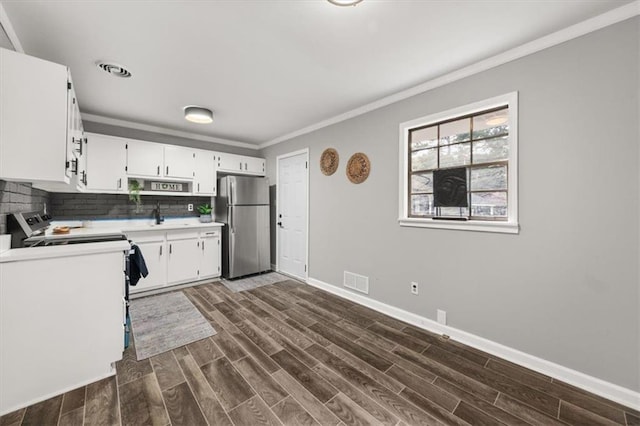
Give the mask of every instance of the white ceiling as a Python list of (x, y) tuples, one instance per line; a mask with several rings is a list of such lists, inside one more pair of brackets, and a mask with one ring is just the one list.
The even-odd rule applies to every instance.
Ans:
[[(82, 113), (258, 145), (341, 114), (536, 39), (628, 3), (630, 0), (469, 0), (463, 1), (447, 0), (365, 0), (355, 7), (337, 7), (324, 0), (150, 1), (62, 0), (1, 2), (25, 53), (70, 66)], [(214, 123), (207, 125), (192, 124), (183, 120), (182, 107), (194, 104), (206, 106), (214, 110)], [(134, 76), (128, 79), (114, 78), (95, 67), (96, 60), (112, 61), (126, 66)]]

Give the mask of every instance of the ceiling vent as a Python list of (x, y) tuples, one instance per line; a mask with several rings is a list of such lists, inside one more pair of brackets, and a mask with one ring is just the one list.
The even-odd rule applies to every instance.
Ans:
[(121, 65), (113, 63), (109, 63), (101, 61), (96, 62), (97, 67), (106, 72), (114, 76), (123, 78), (127, 78), (132, 76), (131, 72)]

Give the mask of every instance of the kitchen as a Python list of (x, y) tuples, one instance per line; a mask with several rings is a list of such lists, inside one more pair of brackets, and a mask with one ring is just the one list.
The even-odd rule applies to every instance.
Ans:
[[(343, 406), (367, 419), (357, 394), (333, 393), (331, 355), (312, 345), (313, 337), (364, 369), (361, 362), (340, 351), (374, 354), (381, 346), (398, 339), (410, 347), (423, 329), (518, 364), (598, 395), (589, 397), (596, 409), (541, 385), (558, 403), (553, 417), (566, 421), (593, 414), (620, 423), (615, 402), (634, 409), (620, 410), (624, 422), (636, 416), (638, 353), (634, 337), (637, 333), (637, 235), (620, 227), (637, 225), (637, 127), (631, 126), (638, 101), (627, 87), (637, 87), (637, 2), (577, 3), (555, 12), (556, 42), (548, 42), (549, 27), (481, 54), (482, 59), (507, 50), (512, 53), (456, 75), (447, 72), (479, 62), (470, 56), (450, 69), (433, 70), (369, 96), (347, 102), (349, 83), (317, 63), (303, 73), (285, 73), (289, 63), (305, 64), (309, 57), (286, 35), (265, 27), (261, 41), (246, 33), (234, 42), (215, 38), (218, 53), (238, 60), (236, 69), (197, 66), (199, 57), (182, 48), (191, 35), (196, 46), (208, 46), (189, 29), (214, 27), (221, 32), (259, 8), (266, 20), (292, 30), (311, 45), (317, 41), (306, 26), (322, 32), (321, 24), (335, 29), (315, 58), (339, 50), (339, 64), (354, 53), (337, 39), (341, 31), (369, 28), (356, 38), (367, 49), (362, 62), (377, 56), (368, 41), (392, 36), (379, 23), (383, 12), (409, 20), (414, 11), (440, 13), (427, 3), (393, 9), (381, 2), (365, 0), (348, 9), (319, 0), (306, 5), (202, 4), (200, 14), (176, 5), (134, 3), (127, 12), (105, 2), (86, 3), (73, 12), (58, 4), (4, 2), (0, 20), (10, 43), (3, 41), (0, 110), (0, 235), (16, 230), (9, 214), (34, 213), (53, 217), (46, 238), (52, 240), (80, 235), (108, 238), (118, 229), (126, 239), (17, 249), (2, 238), (2, 314), (21, 319), (22, 332), (3, 321), (3, 349), (24, 343), (24, 333), (49, 337), (44, 343), (51, 348), (96, 346), (96, 355), (77, 358), (92, 365), (81, 379), (66, 373), (72, 366), (60, 367), (58, 378), (43, 357), (21, 360), (42, 367), (38, 377), (69, 382), (31, 397), (3, 390), (2, 414), (22, 413), (27, 404), (60, 399), (59, 414), (87, 412), (62, 408), (76, 387), (84, 386), (87, 403), (97, 380), (112, 390), (139, 395), (152, 388), (166, 404), (176, 394), (193, 406), (201, 382), (235, 424), (254, 407), (276, 423), (283, 422), (285, 405), (329, 425)], [(520, 108), (520, 155), (508, 163), (519, 179), (508, 189), (521, 209), (514, 222), (483, 224), (437, 217), (419, 229), (402, 211), (419, 205), (407, 202), (402, 150), (398, 153), (398, 126), (420, 117), (516, 91), (519, 97), (509, 110)], [(127, 289), (100, 283), (125, 280), (123, 257), (130, 240), (139, 246), (151, 273), (130, 288), (131, 303), (149, 296), (183, 292), (219, 333), (202, 343), (142, 363), (123, 350)], [(224, 217), (223, 195), (228, 177), (270, 180), (259, 225), (270, 238), (262, 241), (258, 272), (279, 271), (298, 279), (236, 293), (222, 285), (232, 221)], [(158, 21), (128, 42), (125, 33), (114, 35), (111, 46), (99, 37), (88, 37), (103, 50), (88, 51), (60, 29), (66, 13), (79, 13), (103, 35), (120, 22), (124, 28), (136, 28), (150, 7)], [(600, 191), (614, 180), (635, 183), (619, 222), (605, 226), (601, 210), (587, 207), (590, 192), (578, 177)], [(225, 400), (212, 377), (224, 370), (252, 384), (237, 405)], [(301, 389), (289, 367), (292, 358), (310, 362), (325, 393)], [(252, 383), (254, 362), (275, 378), (283, 399), (268, 400)], [(613, 138), (620, 148), (610, 159), (598, 150), (601, 133), (594, 123), (604, 118), (616, 124)], [(465, 418), (464, 404), (431, 411), (415, 399), (408, 403), (446, 423)], [(160, 37), (163, 21), (177, 25), (184, 20), (182, 41), (166, 37), (160, 52), (148, 37)], [(531, 204), (545, 195), (566, 227), (559, 231)], [(282, 189), (287, 178), (298, 191), (296, 215), (283, 211)], [(363, 67), (349, 78), (353, 87), (383, 85), (384, 65), (369, 69), (378, 83), (365, 82)], [(577, 150), (576, 123), (559, 119), (569, 109), (590, 123), (580, 135), (587, 149)], [(153, 382), (162, 360), (183, 378), (166, 385)], [(390, 389), (407, 380), (394, 366), (381, 376), (366, 370)], [(57, 315), (73, 293), (77, 308), (43, 329), (40, 315)], [(543, 191), (557, 181), (567, 182), (581, 194), (563, 197)], [(338, 107), (319, 112), (334, 85), (346, 98)], [(31, 391), (43, 382), (2, 372), (1, 385), (23, 381)], [(210, 111), (196, 110), (212, 124), (195, 124), (184, 120), (189, 107), (198, 105)], [(605, 334), (621, 349), (619, 355), (588, 343)], [(614, 42), (603, 62), (581, 53)], [(584, 177), (581, 165), (597, 166), (605, 172), (603, 181)], [(78, 324), (77, 318), (92, 318), (75, 333), (61, 337), (62, 324)], [(274, 92), (277, 75), (286, 76), (297, 89)], [(217, 93), (208, 92), (197, 83), (210, 77), (201, 70), (209, 68)], [(401, 326), (377, 311), (406, 322), (402, 337), (386, 327)], [(409, 367), (390, 346), (382, 358)], [(399, 79), (404, 59), (385, 57)], [(223, 350), (238, 346), (249, 355), (244, 362)], [(53, 293), (47, 283), (68, 283), (69, 294)], [(286, 332), (304, 342), (302, 354), (281, 334)], [(255, 46), (254, 58), (239, 57), (237, 47)], [(535, 160), (548, 162), (548, 176), (535, 173)], [(179, 424), (168, 404), (159, 418)], [(554, 109), (541, 96), (551, 90), (558, 96)], [(86, 276), (107, 293), (86, 291)], [(26, 273), (11, 269), (22, 261), (34, 262)], [(324, 169), (327, 149), (335, 149), (326, 164), (338, 167), (334, 174)], [(379, 401), (393, 419), (412, 422)], [(498, 399), (492, 404), (511, 415), (516, 411)], [(438, 349), (420, 349), (430, 361), (439, 357)], [(492, 254), (500, 256), (502, 276), (492, 267)], [(162, 89), (175, 105), (166, 105), (155, 96)], [(551, 136), (535, 126), (541, 119), (550, 124)], [(449, 253), (455, 252), (470, 267), (461, 269)], [(257, 62), (264, 68), (252, 80), (246, 79)], [(495, 363), (490, 361), (474, 380), (481, 381)], [(522, 18), (528, 7), (522, 3), (511, 19)], [(351, 176), (347, 164), (360, 164), (359, 176)], [(555, 400), (534, 409), (548, 415)], [(22, 282), (26, 275), (35, 287), (4, 285)], [(332, 321), (318, 325), (315, 309)], [(32, 253), (58, 252), (34, 261)], [(114, 422), (127, 423), (127, 407)], [(514, 51), (525, 40), (539, 44)], [(19, 356), (7, 349), (7, 359), (17, 363)], [(576, 95), (579, 87), (593, 87), (593, 92)], [(55, 227), (70, 233), (50, 237)], [(451, 369), (453, 359), (436, 360)], [(200, 364), (208, 350), (213, 361)], [(294, 24), (290, 12), (305, 18)], [(91, 305), (105, 311), (93, 316)], [(247, 342), (249, 334), (263, 345)], [(463, 230), (472, 226), (494, 231)], [(298, 218), (295, 232), (286, 230)], [(576, 229), (591, 228), (590, 236)]]

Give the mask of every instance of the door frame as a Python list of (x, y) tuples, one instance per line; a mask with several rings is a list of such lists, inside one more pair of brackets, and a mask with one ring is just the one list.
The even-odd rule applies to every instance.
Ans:
[[(279, 180), (280, 166), (280, 161), (288, 158), (302, 154), (305, 154), (306, 163), (307, 167), (305, 168), (306, 172), (305, 178), (306, 192), (305, 210), (306, 236), (306, 244), (305, 251), (306, 265), (304, 277), (304, 281), (307, 282), (309, 277), (309, 215), (309, 202), (310, 196), (309, 192), (310, 188), (309, 181), (309, 147), (303, 149), (280, 155), (276, 157), (276, 214), (278, 214), (280, 203), (280, 184)], [(277, 225), (275, 225), (276, 235), (276, 271), (281, 272), (279, 264), (280, 244), (280, 236)], [(276, 217), (276, 223), (278, 218)]]

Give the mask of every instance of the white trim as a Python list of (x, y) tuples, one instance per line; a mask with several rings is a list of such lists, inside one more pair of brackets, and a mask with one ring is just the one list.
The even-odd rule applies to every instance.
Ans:
[(183, 131), (166, 128), (158, 126), (139, 123), (126, 120), (112, 118), (94, 114), (85, 113), (81, 113), (82, 120), (132, 129), (185, 138), (195, 140), (215, 143), (249, 149), (258, 150), (258, 146), (250, 143), (230, 140)]
[(372, 309), (397, 319), (438, 334), (445, 334), (459, 342), (546, 375), (565, 382), (636, 410), (640, 410), (640, 393), (543, 359), (453, 327), (440, 324), (430, 319), (349, 291), (313, 278), (308, 278), (308, 284)]
[(23, 48), (18, 37), (2, 4), (0, 2), (0, 25), (4, 30), (15, 51), (21, 53), (25, 53)]
[(460, 69), (405, 90), (362, 106), (347, 112), (287, 134), (275, 138), (259, 145), (260, 150), (279, 143), (349, 119), (428, 91), (507, 63), (576, 38), (633, 17), (640, 14), (640, 0), (635, 1), (540, 38)]
[[(414, 119), (399, 124), (399, 217), (398, 222), (402, 226), (462, 230), (519, 234), (518, 213), (518, 91), (506, 94)], [(408, 160), (409, 152), (408, 139), (409, 131), (413, 128), (451, 119), (464, 115), (470, 114), (502, 106), (507, 106), (509, 119), (508, 198), (508, 222), (471, 220), (461, 221), (434, 220), (430, 218), (415, 218), (409, 217), (408, 204), (408, 184), (409, 168)]]
[(280, 155), (276, 157), (276, 209), (280, 202), (280, 192), (279, 190), (280, 186), (279, 182), (280, 160), (303, 154), (305, 155), (307, 167), (305, 168), (306, 199), (306, 209), (305, 213), (306, 217), (306, 236), (305, 259), (305, 263), (306, 267), (304, 276), (300, 277), (280, 270), (279, 263), (279, 250), (280, 244), (279, 237), (279, 233), (276, 227), (276, 258), (275, 271), (285, 274), (307, 282), (309, 275), (309, 230), (310, 226), (309, 217), (310, 219), (309, 211), (310, 207), (309, 202), (310, 198), (309, 161), (309, 147), (303, 149)]

